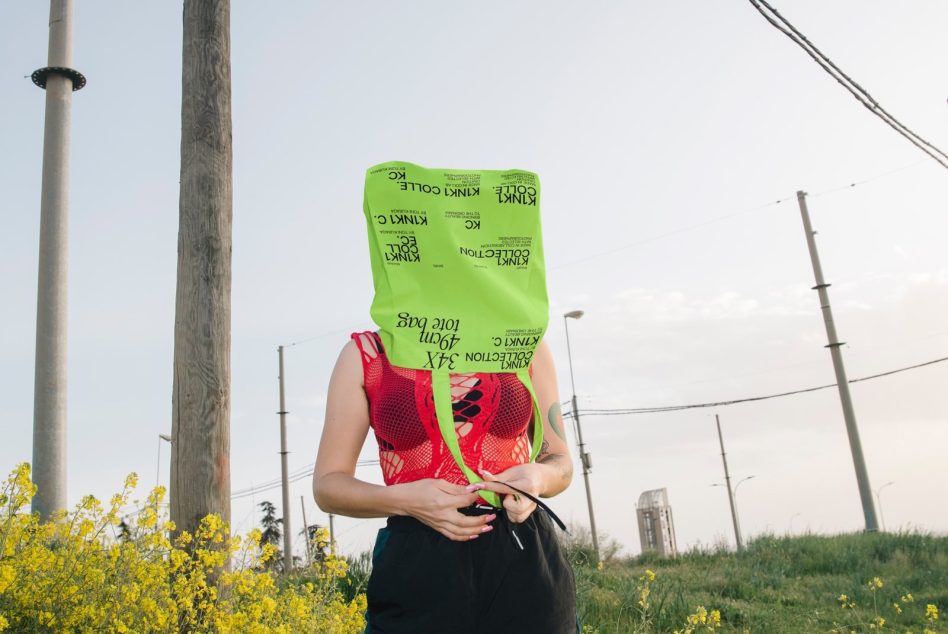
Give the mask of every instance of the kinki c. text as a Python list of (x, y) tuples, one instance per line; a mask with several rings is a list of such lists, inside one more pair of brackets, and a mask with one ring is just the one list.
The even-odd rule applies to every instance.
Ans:
[(494, 186), (493, 190), (497, 196), (497, 202), (503, 204), (537, 205), (537, 189), (533, 186), (518, 184)]
[(383, 251), (386, 262), (421, 262), (416, 236), (400, 236), (398, 242), (384, 244), (388, 251)]

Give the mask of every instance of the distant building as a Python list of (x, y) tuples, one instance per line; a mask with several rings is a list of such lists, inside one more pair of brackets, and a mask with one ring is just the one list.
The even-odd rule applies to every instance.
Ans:
[(637, 506), (637, 518), (642, 552), (656, 552), (662, 556), (677, 556), (677, 546), (671, 507), (668, 502), (667, 489), (663, 488), (643, 492), (640, 496)]

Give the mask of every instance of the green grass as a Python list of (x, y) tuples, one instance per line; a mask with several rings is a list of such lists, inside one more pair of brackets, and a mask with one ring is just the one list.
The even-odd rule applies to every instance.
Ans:
[[(851, 534), (834, 536), (758, 537), (740, 555), (719, 550), (695, 550), (670, 560), (647, 556), (624, 559), (606, 551), (601, 571), (592, 562), (592, 550), (582, 534), (566, 545), (576, 573), (580, 616), (587, 631), (605, 634), (648, 633), (683, 631), (688, 617), (700, 606), (721, 612), (721, 632), (750, 632), (754, 634), (783, 634), (836, 632), (879, 632), (869, 625), (878, 615), (886, 619), (884, 631), (923, 633), (924, 627), (944, 633), (940, 620), (931, 624), (925, 617), (927, 603), (948, 612), (948, 538), (909, 532), (900, 534)], [(657, 576), (650, 586), (649, 609), (644, 617), (638, 606), (643, 573), (650, 568)], [(855, 609), (842, 609), (838, 598), (843, 593), (856, 603)], [(868, 584), (875, 576), (882, 579), (884, 586), (871, 591)], [(915, 601), (906, 604), (901, 598), (911, 592)], [(892, 603), (899, 603), (903, 611), (899, 616)]]

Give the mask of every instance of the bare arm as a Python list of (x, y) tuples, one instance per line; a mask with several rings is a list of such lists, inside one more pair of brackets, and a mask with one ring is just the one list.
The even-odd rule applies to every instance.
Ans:
[(493, 516), (467, 517), (455, 509), (473, 504), (479, 495), (467, 488), (440, 480), (428, 479), (382, 487), (355, 478), (355, 465), (369, 429), (369, 416), (367, 399), (364, 391), (360, 353), (354, 342), (350, 340), (340, 353), (330, 381), (325, 419), (314, 471), (313, 490), (315, 500), (323, 511), (355, 517), (383, 517), (397, 515), (411, 515), (453, 540), (472, 539), (481, 533)]
[(533, 364), (533, 383), (544, 424), (544, 440), (535, 463), (548, 467), (545, 486), (541, 493), (544, 497), (551, 497), (565, 490), (572, 480), (573, 467), (565, 437), (554, 362), (551, 351), (544, 340), (537, 349)]
[(314, 497), (320, 508), (327, 512), (356, 517), (380, 517), (400, 514), (398, 504), (384, 491), (385, 487), (364, 482), (355, 478), (355, 466), (369, 430), (369, 413), (363, 386), (360, 353), (354, 341), (349, 341), (340, 353), (330, 380), (324, 425), (317, 456), (313, 482)]

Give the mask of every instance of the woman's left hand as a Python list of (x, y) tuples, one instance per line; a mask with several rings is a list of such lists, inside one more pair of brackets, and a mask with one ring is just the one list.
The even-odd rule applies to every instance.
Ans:
[(503, 506), (507, 513), (508, 519), (514, 523), (522, 523), (531, 515), (536, 508), (536, 504), (528, 498), (507, 487), (502, 483), (507, 483), (538, 498), (543, 490), (543, 471), (542, 466), (535, 463), (528, 463), (514, 466), (498, 474), (493, 474), (483, 470), (478, 471), (484, 480), (481, 484), (483, 490), (488, 490), (504, 495)]

